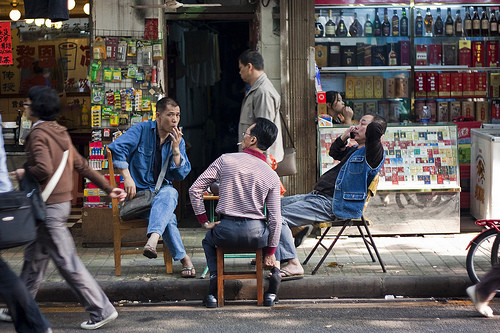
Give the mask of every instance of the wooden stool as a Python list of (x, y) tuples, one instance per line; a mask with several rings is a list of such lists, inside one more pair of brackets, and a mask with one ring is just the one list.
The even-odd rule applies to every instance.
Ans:
[[(257, 305), (263, 305), (264, 294), (263, 285), (263, 263), (262, 248), (258, 249), (245, 249), (225, 248), (217, 247), (217, 291), (218, 307), (224, 306), (224, 280), (247, 279), (257, 279)], [(256, 271), (245, 271), (225, 272), (224, 267), (224, 254), (240, 254), (243, 253), (255, 253), (256, 265)]]

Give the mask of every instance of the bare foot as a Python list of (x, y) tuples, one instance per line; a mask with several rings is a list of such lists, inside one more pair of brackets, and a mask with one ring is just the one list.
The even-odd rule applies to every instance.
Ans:
[[(290, 260), (289, 260), (287, 265), (281, 268), (282, 270), (286, 270), (287, 273), (293, 275), (302, 275), (304, 274), (304, 270), (299, 261), (297, 258), (295, 258)], [(286, 274), (282, 273), (282, 277), (286, 277)]]

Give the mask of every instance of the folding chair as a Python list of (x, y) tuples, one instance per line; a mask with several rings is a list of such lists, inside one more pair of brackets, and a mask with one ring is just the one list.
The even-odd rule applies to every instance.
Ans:
[[(118, 199), (112, 199), (113, 233), (114, 252), (115, 272), (116, 277), (121, 275), (121, 255), (138, 254), (143, 252), (142, 246), (144, 245), (144, 241), (123, 241), (123, 238), (128, 231), (139, 228), (144, 228), (148, 226), (148, 220), (144, 219), (138, 219), (123, 221), (125, 220), (120, 219), (119, 212)], [(163, 250), (164, 261), (166, 268), (166, 274), (173, 274), (172, 261), (172, 257), (168, 249), (164, 243), (159, 245)], [(106, 147), (109, 168), (110, 182), (112, 187), (117, 187), (115, 177), (111, 150)], [(121, 249), (124, 247), (136, 247), (138, 246), (141, 248), (131, 249)]]
[[(321, 228), (326, 228), (313, 248), (303, 263), (303, 265), (306, 265), (319, 246), (323, 247), (326, 251), (312, 272), (312, 275), (314, 275), (327, 257), (337, 242), (346, 228), (350, 226), (356, 226), (361, 236), (373, 262), (377, 262), (370, 248), (372, 247), (376, 255), (384, 273), (386, 273), (386, 269), (369, 229), (370, 221), (366, 220), (363, 213), (362, 219), (340, 219), (332, 221), (319, 222), (312, 224), (315, 226)], [(368, 187), (368, 193), (363, 210), (365, 210), (371, 197), (375, 195), (379, 180), (379, 176), (377, 175)], [(342, 227), (329, 247), (324, 245), (323, 241), (332, 227)], [(361, 227), (365, 227), (366, 235), (364, 233)]]

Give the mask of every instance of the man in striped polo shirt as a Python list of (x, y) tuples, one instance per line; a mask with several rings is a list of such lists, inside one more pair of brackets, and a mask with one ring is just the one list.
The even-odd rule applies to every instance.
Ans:
[[(278, 176), (266, 162), (266, 157), (264, 153), (276, 139), (278, 130), (275, 124), (266, 118), (258, 118), (245, 132), (241, 143), (243, 152), (224, 154), (214, 161), (198, 178), (193, 184), (189, 191), (191, 203), (199, 223), (208, 230), (202, 242), (210, 274), (210, 283), (209, 292), (204, 301), (205, 305), (210, 308), (217, 307), (217, 271), (216, 246), (243, 248), (265, 248), (264, 267), (271, 269), (270, 284), (264, 298), (264, 306), (273, 306), (277, 299), (276, 295), (278, 291), (281, 277), (276, 261), (275, 252), (279, 242), (282, 224), (280, 201), (280, 181)], [(215, 211), (221, 219), (214, 223), (209, 223), (203, 201), (203, 194), (210, 184), (219, 182), (219, 200)], [(266, 206), (267, 212), (267, 219), (264, 211)]]

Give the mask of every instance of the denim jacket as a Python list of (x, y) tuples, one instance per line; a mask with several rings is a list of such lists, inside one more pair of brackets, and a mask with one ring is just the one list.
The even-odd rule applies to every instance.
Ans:
[(332, 204), (332, 209), (335, 216), (339, 218), (348, 219), (358, 219), (362, 217), (365, 202), (367, 195), (367, 189), (369, 185), (378, 173), (384, 163), (385, 157), (385, 151), (381, 162), (376, 168), (372, 168), (366, 161), (366, 147), (361, 147), (354, 152), (340, 170), (336, 180), (334, 194)]
[[(113, 163), (116, 168), (123, 169), (129, 169), (131, 175), (136, 185), (138, 191), (147, 189), (154, 190), (156, 184), (156, 180), (153, 175), (156, 139), (157, 134), (156, 121), (138, 123), (129, 129), (108, 146), (113, 154)], [(173, 180), (183, 180), (189, 173), (191, 169), (191, 165), (187, 157), (185, 149), (185, 141), (182, 139), (179, 146), (181, 155), (181, 162), (179, 166), (176, 166), (174, 161), (170, 158), (172, 155), (171, 140), (166, 141), (162, 148), (162, 166), (167, 159), (169, 164), (164, 178), (162, 186), (171, 185)]]

